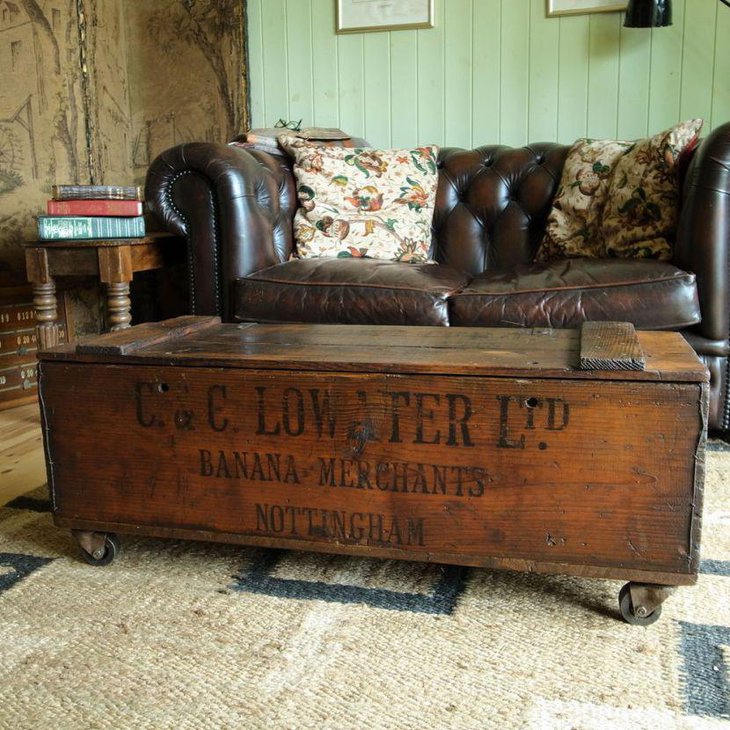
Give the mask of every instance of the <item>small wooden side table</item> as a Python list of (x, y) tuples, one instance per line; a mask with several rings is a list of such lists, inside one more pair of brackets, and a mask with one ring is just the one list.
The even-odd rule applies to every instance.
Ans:
[(33, 288), (33, 296), (39, 351), (59, 344), (55, 276), (95, 276), (105, 285), (108, 320), (111, 331), (131, 327), (131, 316), (130, 283), (135, 272), (163, 268), (167, 259), (167, 252), (175, 243), (180, 244), (180, 239), (168, 233), (153, 233), (141, 238), (37, 241), (25, 246), (27, 274)]

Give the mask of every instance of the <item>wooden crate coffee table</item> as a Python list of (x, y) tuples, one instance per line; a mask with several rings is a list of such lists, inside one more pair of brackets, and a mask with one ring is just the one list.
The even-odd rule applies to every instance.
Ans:
[(633, 332), (631, 326), (595, 325), (573, 330), (221, 324), (217, 318), (187, 317), (102, 335), (78, 345), (64, 345), (40, 354), (40, 396), (55, 524), (72, 529), (89, 563), (108, 564), (118, 552), (117, 533), (183, 538), (628, 580), (620, 595), (621, 614), (632, 623), (652, 622), (672, 587), (697, 581), (708, 374), (685, 340), (676, 333)]

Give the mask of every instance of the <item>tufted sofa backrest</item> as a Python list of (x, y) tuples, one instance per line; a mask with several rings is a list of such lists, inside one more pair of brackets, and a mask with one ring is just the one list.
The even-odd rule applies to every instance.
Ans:
[(510, 148), (502, 146), (484, 146), (471, 150), (444, 147), (439, 154), (439, 177), (433, 226), (435, 242), (433, 256), (438, 261), (474, 275), (493, 268), (509, 268), (517, 264), (531, 262), (542, 238), (553, 198), (559, 183), (569, 146), (547, 143), (541, 143), (519, 148)]

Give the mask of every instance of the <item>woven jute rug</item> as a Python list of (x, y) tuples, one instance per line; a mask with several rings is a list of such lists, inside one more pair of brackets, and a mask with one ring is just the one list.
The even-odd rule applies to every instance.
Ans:
[(0, 727), (5, 728), (447, 728), (727, 728), (730, 715), (730, 488), (730, 452), (708, 451), (702, 573), (698, 586), (681, 589), (665, 603), (661, 620), (646, 628), (623, 624), (617, 611), (618, 582), (378, 561), (197, 543), (126, 537), (122, 557), (104, 569), (82, 563), (68, 532), (53, 527), (46, 496), (39, 490), (0, 509)]

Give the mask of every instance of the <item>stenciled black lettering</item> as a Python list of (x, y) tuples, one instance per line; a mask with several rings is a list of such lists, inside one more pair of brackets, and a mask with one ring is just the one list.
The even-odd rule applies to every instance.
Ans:
[(520, 401), (520, 407), (526, 409), (525, 430), (535, 430), (535, 415), (538, 410), (543, 408), (544, 402), (540, 398), (531, 397)]
[(300, 479), (297, 472), (295, 458), (291, 455), (286, 455), (286, 471), (283, 479), (283, 483), (288, 483), (301, 484)]
[(314, 521), (314, 517), (316, 510), (312, 508), (301, 508), (301, 512), (306, 515), (307, 519), (307, 535), (311, 536), (315, 533)]
[(425, 494), (429, 494), (429, 488), (425, 472), (425, 468), (423, 464), (418, 463), (414, 465), (412, 481), (410, 487), (411, 493), (419, 492)]
[(253, 452), (253, 465), (251, 471), (251, 479), (258, 481), (267, 481), (263, 468), (263, 464), (261, 456), (258, 452)]
[(471, 473), (473, 480), (473, 484), (469, 489), (469, 495), (473, 497), (479, 497), (484, 494), (487, 477), (486, 471), (480, 467), (471, 467)]
[(406, 392), (390, 392), (391, 400), (391, 435), (389, 441), (392, 443), (402, 443), (400, 432), (400, 400), (408, 407), (410, 404), (410, 393)]
[(256, 531), (271, 535), (304, 536), (329, 540), (334, 539), (343, 543), (373, 545), (383, 547), (390, 545), (400, 546), (404, 545), (425, 546), (425, 520), (421, 517), (408, 517), (360, 512), (352, 512), (285, 505), (256, 503), (255, 507), (256, 521)]
[(399, 492), (408, 493), (408, 477), (410, 465), (408, 462), (391, 462), (392, 474), (391, 490), (395, 492)]
[(392, 482), (390, 478), (391, 467), (389, 462), (379, 462), (376, 467), (376, 487), (382, 491), (390, 491)]
[(225, 454), (222, 450), (218, 452), (218, 461), (217, 468), (215, 474), (216, 477), (221, 477), (229, 479), (232, 478), (231, 474)]
[(242, 478), (247, 479), (249, 478), (248, 463), (248, 452), (239, 452), (234, 452), (235, 475), (236, 479)]
[(293, 535), (297, 535), (299, 534), (297, 530), (296, 521), (297, 508), (290, 506), (285, 506), (284, 511), (285, 515), (290, 517), (289, 526), (289, 533)]
[(436, 494), (447, 495), (447, 484), (446, 473), (447, 467), (442, 465), (431, 465), (433, 478), (432, 494)]
[(497, 396), (500, 406), (499, 431), (498, 448), (510, 448), (525, 449), (525, 437), (523, 433), (519, 439), (512, 439), (509, 437), (510, 419), (510, 403), (518, 400), (512, 396)]
[(456, 475), (456, 487), (455, 496), (462, 497), (464, 494), (464, 480), (463, 478), (464, 472), (467, 467), (461, 466), (452, 466), (450, 471)]
[(284, 509), (279, 505), (271, 505), (269, 512), (269, 519), (270, 531), (276, 533), (281, 533), (284, 529)]
[(318, 457), (320, 467), (319, 484), (322, 486), (336, 486), (335, 477), (335, 458), (330, 458), (326, 459), (322, 457)]
[(222, 410), (221, 406), (216, 404), (216, 395), (218, 394), (221, 400), (225, 400), (227, 396), (227, 389), (225, 385), (212, 385), (208, 390), (208, 421), (211, 429), (217, 432), (222, 432), (226, 430), (228, 426), (228, 419), (224, 417), (222, 420), (218, 420), (218, 413)]
[(269, 505), (267, 504), (262, 505), (257, 503), (255, 506), (256, 510), (256, 530), (258, 531), (269, 532), (269, 522), (268, 518), (269, 510)]
[(219, 450), (215, 452), (201, 448), (199, 452), (200, 466), (200, 476), (230, 479), (266, 482), (277, 482), (285, 484), (301, 484), (295, 457), (289, 454), (249, 452), (243, 451), (229, 451)]
[(354, 512), (350, 514), (349, 527), (349, 539), (358, 542), (362, 541), (365, 534), (365, 530), (362, 524), (364, 517), (363, 513), (359, 512)]
[(413, 545), (424, 546), (424, 518), (407, 518), (407, 545)]
[(436, 405), (440, 405), (440, 395), (432, 393), (416, 393), (416, 432), (415, 443), (420, 444), (439, 444), (441, 441), (441, 433), (439, 429), (435, 430), (430, 438), (424, 433), (425, 421), (429, 421), (432, 425), (434, 417), (434, 409), (426, 407), (425, 402), (428, 398), (433, 399)]
[(363, 488), (372, 489), (373, 487), (370, 478), (370, 472), (371, 470), (369, 462), (364, 460), (357, 460), (358, 482), (357, 484), (358, 488)]
[(266, 453), (267, 471), (267, 481), (276, 481), (281, 482), (280, 454), (276, 453), (274, 454)]
[[(493, 479), (488, 470), (482, 466), (431, 464), (418, 462), (394, 461), (375, 461), (337, 457), (321, 457), (317, 457), (319, 466), (319, 486), (333, 488), (378, 490), (382, 492), (389, 492), (435, 496), (482, 497), (485, 493)], [(286, 475), (282, 481), (287, 481)]]
[(281, 427), (281, 425), (278, 421), (270, 431), (267, 427), (266, 418), (266, 392), (267, 388), (263, 386), (258, 386), (255, 388), (257, 395), (257, 435), (279, 435)]
[(456, 446), (460, 445), (457, 433), (460, 432), (461, 438), (461, 445), (471, 447), (475, 445), (470, 436), (468, 425), (467, 425), (473, 414), (470, 400), (467, 396), (458, 394), (447, 394), (448, 409), (449, 417), (449, 436), (446, 443), (450, 446)]
[[(569, 423), (570, 408), (568, 403), (563, 398), (547, 398), (548, 407), (547, 430), (554, 431), (560, 431), (565, 429)], [(559, 405), (561, 407), (560, 422), (557, 421), (556, 414)]]
[(339, 462), (340, 467), (339, 482), (339, 487), (353, 487), (357, 484), (351, 474), (351, 472), (353, 461), (349, 459), (340, 459)]
[(384, 542), (389, 543), (395, 542), (398, 546), (403, 544), (400, 525), (397, 517), (393, 516), (390, 523), (389, 528), (384, 537)]
[(318, 437), (321, 439), (325, 431), (325, 422), (326, 424), (326, 432), (330, 438), (334, 437), (336, 425), (336, 420), (331, 405), (329, 393), (325, 392), (320, 400), (320, 391), (317, 389), (310, 389), (309, 392), (312, 403), (312, 408)]
[(345, 526), (346, 522), (346, 513), (343, 511), (330, 511), (329, 514), (331, 518), (332, 528), (329, 534), (339, 540), (345, 540), (346, 538)]
[(372, 543), (382, 543), (383, 541), (384, 515), (369, 513), (368, 516), (368, 541)]
[(283, 394), (282, 411), (282, 420), (285, 432), (289, 436), (295, 437), (302, 434), (305, 427), (304, 404), (304, 397), (299, 389), (291, 387), (286, 389)]
[(210, 477), (213, 475), (212, 454), (208, 449), (199, 449), (200, 459), (200, 476), (205, 477)]

